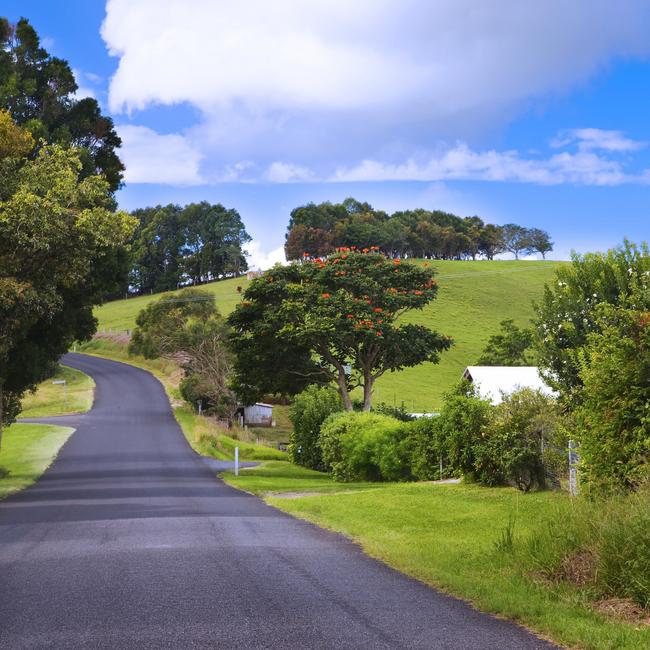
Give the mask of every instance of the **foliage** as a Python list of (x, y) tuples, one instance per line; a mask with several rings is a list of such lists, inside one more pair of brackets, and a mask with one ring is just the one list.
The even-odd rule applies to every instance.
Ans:
[[(238, 385), (252, 393), (279, 392), (288, 388), (296, 392), (301, 391), (307, 379), (325, 384), (336, 380), (346, 410), (352, 410), (351, 390), (358, 385), (364, 389), (364, 410), (370, 410), (374, 383), (384, 373), (414, 366), (426, 361), (437, 362), (441, 352), (451, 347), (451, 339), (422, 326), (398, 322), (399, 317), (407, 311), (422, 308), (436, 297), (437, 285), (430, 269), (395, 260), (388, 260), (380, 254), (365, 249), (361, 252), (343, 250), (324, 260), (318, 259), (272, 269), (250, 283), (240, 304), (228, 319), (233, 329), (232, 343), (237, 356), (235, 367)], [(280, 369), (276, 361), (279, 357), (283, 362)]]
[(408, 412), (403, 401), (399, 406), (392, 406), (383, 402), (373, 406), (372, 411), (380, 414), (387, 415), (403, 422), (409, 422), (415, 420), (415, 417)]
[[(486, 224), (477, 216), (462, 218), (450, 213), (420, 209), (397, 212), (390, 216), (384, 212), (375, 210), (370, 204), (349, 198), (339, 204), (325, 203), (300, 206), (292, 211), (286, 237), (285, 252), (288, 260), (301, 260), (305, 254), (311, 257), (325, 256), (341, 247), (369, 248), (375, 246), (390, 257), (418, 257), (432, 259), (475, 259), (478, 254), (488, 259), (505, 250), (511, 250), (518, 256), (520, 252), (539, 252), (544, 255), (554, 248), (548, 234), (537, 228), (529, 229), (511, 224), (503, 228), (492, 224)], [(511, 230), (517, 235), (511, 236)]]
[(139, 314), (136, 320), (136, 326), (129, 345), (129, 353), (142, 355), (148, 360), (175, 354), (188, 344), (189, 331), (188, 326), (191, 321), (203, 321), (218, 316), (214, 296), (208, 292), (194, 289), (184, 289), (176, 294), (163, 296), (159, 300), (149, 303)]
[(289, 415), (293, 428), (290, 438), (289, 454), (293, 462), (308, 468), (318, 470), (325, 470), (319, 440), (320, 428), (322, 424), (331, 414), (343, 410), (340, 394), (335, 390), (329, 387), (310, 386), (296, 397), (291, 405)]
[(320, 438), (323, 460), (335, 480), (344, 482), (355, 481), (397, 481), (411, 478), (410, 466), (411, 444), (405, 425), (390, 417), (366, 412), (345, 412), (332, 415), (324, 423), (321, 428)]
[(66, 61), (49, 55), (41, 45), (37, 33), (27, 20), (22, 17), (15, 25), (11, 25), (6, 18), (0, 18), (0, 107), (9, 111), (14, 121), (23, 126), (38, 140), (77, 148), (80, 162), (80, 178), (102, 175), (109, 191), (114, 192), (120, 187), (124, 168), (115, 151), (121, 146), (121, 141), (115, 131), (111, 118), (102, 115), (97, 100), (89, 97), (77, 100), (73, 95), (78, 89), (72, 70)]
[(86, 340), (96, 329), (91, 309), (119, 280), (115, 275), (115, 261), (135, 226), (127, 213), (113, 211), (113, 201), (107, 181), (98, 176), (82, 176), (82, 164), (76, 151), (56, 145), (42, 147), (33, 160), (22, 160), (16, 171), (11, 193), (0, 201), (0, 389), (5, 394), (1, 397), (3, 417), (10, 419), (16, 414), (18, 402), (23, 392), (48, 376), (59, 356), (67, 350), (74, 340)]
[(182, 284), (201, 284), (226, 276), (237, 276), (247, 269), (243, 246), (251, 240), (236, 210), (226, 208), (220, 204), (212, 205), (204, 201), (181, 207), (177, 205), (157, 206), (135, 210), (132, 215), (138, 219), (139, 225), (134, 236), (132, 270), (130, 280), (131, 289), (139, 293), (175, 289)]
[(192, 289), (186, 289), (175, 295), (168, 295), (149, 305), (139, 314), (135, 331), (129, 345), (129, 354), (140, 354), (149, 360), (160, 357), (175, 358), (180, 361), (184, 372), (184, 378), (180, 385), (181, 394), (194, 408), (200, 401), (205, 412), (227, 419), (231, 418), (236, 407), (235, 395), (230, 388), (231, 361), (227, 346), (227, 328), (216, 307), (213, 295), (208, 292)]
[(557, 468), (556, 464), (566, 458), (566, 441), (559, 423), (560, 415), (554, 400), (538, 391), (522, 389), (504, 397), (502, 402), (493, 409), (488, 426), (475, 448), (475, 475), (478, 481), (486, 485), (514, 484), (520, 490), (527, 492), (533, 487), (542, 488), (546, 487), (546, 472)]
[(580, 403), (576, 415), (578, 422), (577, 437), (580, 442), (580, 481), (590, 489), (604, 488), (629, 489), (650, 477), (650, 278), (641, 295), (632, 295), (635, 309), (603, 304), (597, 310), (595, 321), (597, 330), (588, 333), (586, 343), (579, 351), (579, 377), (583, 384)]
[(527, 366), (534, 365), (530, 350), (533, 344), (533, 334), (532, 330), (517, 327), (512, 319), (506, 319), (501, 322), (501, 328), (500, 332), (490, 337), (481, 355), (476, 364), (483, 366)]
[(476, 468), (476, 454), (477, 444), (485, 433), (490, 417), (491, 405), (488, 401), (480, 399), (469, 385), (463, 383), (454, 391), (447, 394), (436, 425), (438, 429), (440, 450), (443, 456), (443, 461), (446, 476), (456, 476), (465, 475), (473, 478)]
[(411, 473), (416, 480), (435, 480), (443, 478), (440, 469), (440, 463), (443, 452), (440, 433), (440, 427), (441, 421), (439, 417), (423, 417), (409, 423), (408, 434), (412, 442)]
[(647, 245), (636, 246), (626, 240), (622, 246), (604, 253), (574, 254), (571, 265), (558, 267), (553, 285), (545, 287), (543, 298), (537, 307), (537, 351), (541, 366), (545, 369), (547, 382), (560, 391), (562, 399), (566, 402), (579, 401), (582, 382), (580, 375), (580, 350), (586, 343), (589, 332), (599, 332), (597, 320), (598, 308), (600, 304), (625, 305), (632, 294), (642, 294), (650, 276), (650, 252)]

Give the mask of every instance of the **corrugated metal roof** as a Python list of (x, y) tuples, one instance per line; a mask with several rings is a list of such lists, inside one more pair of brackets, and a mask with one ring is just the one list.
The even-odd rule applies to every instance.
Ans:
[(555, 396), (555, 392), (545, 383), (539, 372), (539, 368), (534, 366), (521, 367), (501, 366), (468, 366), (463, 374), (463, 378), (469, 379), (476, 387), (481, 398), (490, 400), (494, 405), (502, 402), (502, 394), (510, 394), (521, 388), (528, 388), (541, 391), (544, 395)]

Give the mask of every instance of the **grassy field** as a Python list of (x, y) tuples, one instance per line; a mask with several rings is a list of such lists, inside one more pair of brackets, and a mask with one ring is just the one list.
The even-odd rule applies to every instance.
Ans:
[[(23, 401), (23, 409), (19, 417), (46, 417), (87, 412), (92, 407), (95, 385), (93, 379), (82, 372), (66, 366), (60, 365), (55, 376), (41, 383), (34, 394), (28, 394)], [(67, 384), (64, 391), (64, 386), (55, 384), (51, 382), (65, 380)]]
[[(409, 314), (406, 320), (432, 327), (454, 338), (455, 346), (442, 357), (441, 363), (437, 365), (427, 364), (387, 375), (376, 383), (375, 400), (398, 405), (404, 400), (407, 410), (429, 412), (440, 408), (442, 394), (458, 381), (465, 367), (475, 362), (490, 335), (495, 334), (502, 319), (511, 318), (520, 326), (528, 325), (533, 315), (532, 301), (541, 297), (544, 284), (551, 281), (559, 262), (521, 261), (438, 261), (429, 263), (437, 270), (440, 289), (438, 299), (421, 311)], [(155, 295), (134, 298), (109, 303), (96, 310), (100, 331), (118, 332), (133, 329), (138, 312), (151, 301), (160, 297)], [(236, 286), (247, 287), (246, 278), (237, 278), (208, 284), (201, 288), (213, 292), (220, 311), (225, 315), (229, 314), (240, 299)]]
[[(269, 503), (291, 514), (343, 534), (359, 543), (366, 553), (409, 575), (474, 603), (479, 609), (507, 617), (567, 646), (598, 649), (640, 649), (650, 647), (650, 628), (605, 618), (591, 607), (587, 592), (565, 585), (550, 585), (531, 576), (522, 550), (524, 542), (533, 534), (543, 517), (558, 517), (574, 503), (566, 496), (550, 492), (523, 494), (511, 488), (490, 489), (469, 485), (441, 485), (429, 483), (401, 484), (336, 484), (325, 475), (284, 463), (266, 463), (260, 467), (242, 471), (238, 478), (228, 472), (222, 475), (228, 483), (247, 491), (264, 495)], [(510, 552), (498, 551), (496, 544), (511, 517), (515, 518), (515, 545)], [(296, 498), (274, 497), (272, 493), (316, 492), (325, 494)]]
[(17, 423), (9, 427), (4, 431), (0, 453), (0, 499), (11, 493), (24, 488), (36, 481), (54, 459), (63, 445), (75, 429), (70, 428), (36, 424)]

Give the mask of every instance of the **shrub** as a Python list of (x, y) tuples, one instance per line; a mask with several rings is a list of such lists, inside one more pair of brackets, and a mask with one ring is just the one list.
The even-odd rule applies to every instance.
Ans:
[(602, 304), (598, 310), (597, 323), (601, 331), (588, 334), (586, 344), (580, 352), (579, 374), (582, 381), (581, 404), (575, 413), (580, 426), (577, 436), (580, 442), (581, 483), (589, 490), (615, 489), (632, 489), (650, 476), (650, 287), (636, 299), (635, 310)]
[(344, 482), (359, 480), (373, 481), (386, 480), (408, 480), (412, 476), (410, 466), (412, 451), (412, 441), (409, 437), (407, 427), (393, 418), (369, 412), (346, 412), (330, 416), (321, 426), (320, 441), (323, 460), (335, 480)]
[(411, 472), (414, 478), (418, 480), (435, 480), (441, 478), (440, 463), (442, 453), (440, 431), (440, 417), (427, 417), (416, 420), (408, 424), (408, 433), (412, 441)]
[(289, 454), (294, 463), (319, 471), (326, 469), (323, 463), (321, 449), (318, 441), (321, 425), (331, 414), (342, 410), (342, 402), (338, 391), (327, 387), (310, 386), (296, 397), (289, 411), (289, 416), (294, 429), (290, 437)]
[(404, 402), (401, 403), (400, 406), (392, 406), (382, 402), (372, 408), (372, 411), (383, 415), (387, 415), (400, 421), (407, 422), (415, 420), (415, 417), (410, 414), (405, 407)]
[(457, 390), (446, 395), (444, 405), (440, 413), (438, 426), (440, 441), (440, 450), (443, 456), (443, 462), (447, 468), (446, 474), (454, 476), (463, 475), (470, 477), (474, 475), (476, 464), (476, 458), (475, 453), (477, 445), (486, 429), (492, 407), (490, 403), (477, 397), (473, 388), (464, 383)]
[(537, 391), (522, 389), (504, 397), (502, 402), (493, 409), (491, 420), (482, 437), (475, 447), (475, 474), (478, 481), (487, 485), (497, 485), (504, 482), (511, 483), (523, 491), (528, 491), (535, 486), (542, 488), (546, 485), (545, 455), (550, 455), (554, 449), (564, 450), (566, 446), (558, 425), (559, 413), (554, 400)]

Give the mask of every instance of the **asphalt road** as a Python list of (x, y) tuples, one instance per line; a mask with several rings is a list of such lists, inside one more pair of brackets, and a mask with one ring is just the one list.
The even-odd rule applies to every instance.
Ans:
[(64, 362), (93, 376), (97, 385), (95, 407), (86, 415), (55, 420), (78, 428), (38, 484), (0, 503), (0, 649), (29, 648), (139, 648), (337, 648), (400, 648), (525, 649), (553, 647), (516, 626), (489, 616), (406, 577), (363, 555), (353, 543), (275, 510), (261, 500), (224, 485), (187, 444), (172, 415), (161, 385), (144, 370), (105, 360), (70, 353)]

